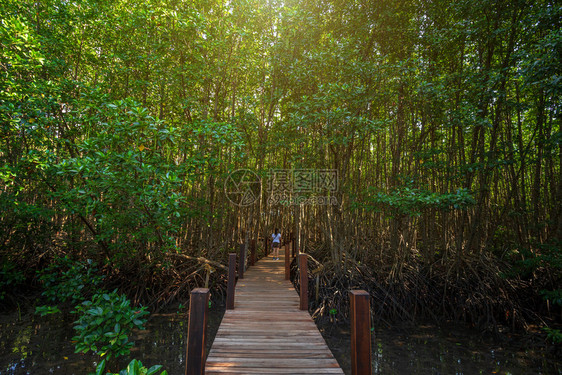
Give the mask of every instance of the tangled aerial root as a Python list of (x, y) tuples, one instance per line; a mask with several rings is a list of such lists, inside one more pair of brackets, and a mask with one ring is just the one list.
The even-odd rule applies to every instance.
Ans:
[(194, 288), (207, 287), (212, 290), (213, 297), (225, 299), (227, 276), (224, 265), (218, 262), (199, 257), (193, 257), (180, 254), (169, 254), (166, 260), (166, 264), (144, 269), (131, 264), (127, 269), (123, 268), (119, 270), (118, 274), (113, 274), (110, 281), (111, 287), (116, 288), (126, 293), (134, 304), (143, 304), (154, 310), (158, 310), (174, 302), (186, 303), (189, 299), (190, 293)]
[[(322, 323), (329, 321), (349, 322), (349, 290), (362, 289), (370, 293), (372, 319), (374, 324), (383, 323), (389, 325), (394, 322), (408, 322), (431, 321), (438, 324), (447, 321), (462, 322), (486, 330), (497, 331), (500, 325), (515, 328), (525, 328), (529, 320), (537, 321), (537, 316), (529, 309), (524, 307), (524, 300), (531, 297), (530, 286), (519, 280), (512, 280), (502, 277), (502, 271), (508, 266), (495, 259), (483, 257), (466, 258), (462, 260), (441, 261), (432, 265), (427, 265), (412, 257), (396, 273), (396, 266), (376, 267), (346, 259), (342, 264), (335, 264), (330, 261), (319, 262), (309, 255), (309, 275), (310, 307), (313, 318)], [(292, 263), (292, 280), (298, 286), (299, 280), (295, 262)], [(314, 256), (318, 257), (323, 254), (316, 252)]]

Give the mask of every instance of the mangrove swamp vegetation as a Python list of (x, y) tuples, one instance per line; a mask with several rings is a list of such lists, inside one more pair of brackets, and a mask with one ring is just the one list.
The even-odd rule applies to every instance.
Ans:
[[(225, 303), (227, 254), (256, 240), (259, 257), (276, 227), (309, 257), (310, 312), (320, 326), (348, 323), (348, 289), (364, 289), (370, 293), (373, 326), (380, 327), (454, 324), (498, 339), (521, 333), (551, 357), (559, 356), (562, 339), (562, 4), (551, 0), (147, 0), (1, 0), (0, 9), (0, 316), (53, 324), (61, 320), (73, 329), (71, 349), (95, 359), (82, 373), (117, 373), (128, 365), (130, 371), (166, 374), (166, 368), (144, 359), (132, 341), (158, 311), (184, 311), (192, 288), (208, 286), (215, 306)], [(0, 357), (12, 350), (9, 338), (0, 345)], [(0, 374), (13, 372), (0, 360)], [(562, 372), (559, 363), (549, 371)]]

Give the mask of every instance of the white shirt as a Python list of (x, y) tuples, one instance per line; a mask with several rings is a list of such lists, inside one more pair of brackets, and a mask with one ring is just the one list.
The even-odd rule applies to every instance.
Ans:
[(281, 234), (281, 233), (276, 234), (278, 235), (272, 234), (272, 240), (273, 238), (272, 242), (278, 242), (278, 243), (280, 242)]

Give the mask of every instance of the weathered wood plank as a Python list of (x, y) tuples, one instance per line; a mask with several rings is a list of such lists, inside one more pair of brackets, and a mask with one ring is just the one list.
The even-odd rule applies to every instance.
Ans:
[(222, 373), (235, 374), (289, 374), (293, 375), (316, 374), (343, 374), (342, 370), (338, 368), (328, 369), (299, 369), (285, 368), (287, 369), (279, 368), (258, 368), (232, 367), (228, 366), (224, 367), (216, 366), (212, 366), (205, 374), (218, 374)]
[[(206, 361), (206, 374), (344, 374), (324, 341), (308, 312), (300, 309), (300, 299), (291, 283), (284, 279), (284, 262), (274, 261), (270, 258), (266, 258), (248, 269), (243, 279), (239, 280), (235, 292), (236, 297), (234, 309), (226, 311)], [(284, 251), (280, 250), (281, 260)]]

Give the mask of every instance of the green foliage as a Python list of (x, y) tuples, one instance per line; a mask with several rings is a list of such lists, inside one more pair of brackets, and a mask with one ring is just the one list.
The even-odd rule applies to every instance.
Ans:
[(121, 370), (119, 373), (111, 373), (109, 372), (105, 373), (106, 361), (104, 358), (96, 368), (96, 372), (92, 375), (158, 375), (165, 375), (169, 374), (165, 370), (158, 374), (158, 372), (162, 369), (163, 365), (155, 365), (149, 368), (144, 367), (140, 360), (133, 359), (129, 364), (126, 369)]
[(178, 306), (178, 308), (176, 312), (176, 314), (181, 314), (183, 310), (187, 308), (187, 306), (182, 304), (181, 302)]
[(145, 307), (139, 308), (131, 308), (130, 301), (123, 295), (119, 295), (116, 290), (110, 293), (95, 294), (90, 301), (85, 301), (75, 307), (75, 312), (80, 315), (74, 327), (78, 334), (72, 340), (76, 341), (75, 352), (85, 353), (92, 351), (101, 356), (107, 356), (108, 360), (121, 355), (127, 355), (134, 343), (129, 341), (128, 336), (133, 328), (142, 329), (146, 319), (141, 318), (149, 313)]
[(529, 44), (524, 50), (518, 51), (518, 56), (522, 61), (522, 68), (520, 73), (523, 78), (525, 83), (533, 87), (544, 89), (546, 93), (553, 95), (553, 98), (558, 98), (562, 93), (561, 85), (562, 73), (559, 62), (559, 57), (562, 52), (562, 31), (558, 28), (547, 28), (545, 25), (553, 24), (559, 21), (562, 14), (562, 7), (558, 6), (545, 6), (535, 12), (528, 14), (524, 21), (527, 27), (532, 28), (536, 32), (537, 26), (539, 27), (541, 37)]
[[(530, 277), (535, 271), (547, 269), (554, 275), (562, 276), (562, 254), (560, 251), (560, 241), (554, 241), (556, 242), (537, 245), (535, 250), (533, 251), (526, 247), (522, 247), (518, 249), (519, 256), (517, 260), (513, 262), (513, 269), (507, 275), (514, 276), (518, 275), (524, 277)], [(545, 291), (540, 292), (546, 298), (552, 297), (556, 299), (557, 290), (549, 292)]]
[(172, 146), (179, 141), (179, 128), (164, 124), (150, 116), (146, 108), (131, 100), (105, 102), (94, 93), (84, 99), (83, 122), (96, 129), (89, 137), (77, 145), (80, 156), (65, 159), (53, 165), (48, 173), (61, 181), (62, 186), (72, 183), (72, 188), (58, 190), (53, 195), (65, 202), (68, 209), (85, 217), (93, 217), (91, 228), (97, 240), (107, 244), (111, 251), (110, 255), (116, 266), (137, 256), (142, 255), (147, 243), (152, 244), (155, 248), (151, 255), (154, 262), (160, 260), (159, 255), (172, 248), (174, 243), (173, 236), (178, 232), (186, 212), (184, 207), (185, 199), (179, 191), (182, 183), (182, 170), (173, 161), (166, 147)]
[(36, 307), (36, 311), (35, 312), (36, 314), (40, 314), (42, 317), (47, 315), (60, 313), (62, 311), (57, 307), (59, 306), (55, 306), (43, 305), (45, 306), (40, 306)]
[(544, 299), (549, 301), (554, 305), (562, 306), (562, 289), (558, 289), (550, 291), (546, 290), (541, 291), (541, 295), (542, 294)]
[(465, 189), (459, 189), (455, 192), (442, 194), (432, 192), (416, 188), (403, 187), (394, 190), (389, 193), (377, 192), (375, 188), (370, 190), (371, 194), (367, 195), (367, 203), (363, 206), (372, 210), (381, 210), (386, 207), (394, 214), (417, 216), (421, 215), (424, 209), (433, 208), (445, 211), (468, 208), (476, 203), (471, 193)]
[[(14, 157), (21, 153), (21, 147), (35, 145), (35, 137), (40, 131), (37, 127), (37, 118), (43, 106), (39, 99), (43, 94), (41, 81), (32, 83), (42, 68), (45, 59), (40, 50), (39, 39), (34, 30), (21, 16), (8, 16), (1, 19), (0, 27), (0, 120), (2, 124), (0, 128), (2, 151), (3, 156), (11, 162), (1, 168), (0, 177), (5, 182), (11, 182), (17, 177), (14, 172), (24, 172), (14, 168), (16, 161)], [(15, 136), (20, 133), (20, 137)]]
[[(39, 272), (39, 280), (43, 284), (44, 290), (42, 294), (46, 298), (48, 302), (55, 304), (68, 302), (74, 304), (84, 300), (88, 293), (92, 293), (101, 282), (104, 276), (97, 275), (98, 271), (95, 263), (90, 260), (83, 262), (71, 260), (68, 256), (63, 257), (56, 257), (54, 261), (48, 267)], [(39, 308), (37, 312), (41, 312)]]
[[(5, 0), (0, 3), (0, 238), (1, 250), (35, 267), (48, 248), (61, 245), (85, 259), (94, 253), (123, 274), (149, 278), (169, 264), (168, 251), (181, 251), (214, 257), (215, 238), (230, 238), (233, 217), (242, 215), (223, 197), (221, 184), (230, 171), (243, 167), (257, 168), (263, 177), (271, 167), (337, 169), (341, 183), (336, 193), (341, 207), (311, 219), (332, 247), (333, 260), (339, 262), (356, 237), (333, 223), (356, 221), (356, 234), (373, 233), (373, 243), (387, 243), (391, 236), (403, 236), (412, 249), (419, 247), (462, 257), (486, 252), (503, 257), (506, 246), (513, 250), (511, 275), (547, 280), (532, 284), (551, 288), (560, 273), (560, 252), (543, 244), (559, 236), (560, 114), (562, 32), (560, 26), (562, 8), (556, 1), (534, 0), (529, 2), (459, 1), (391, 2), (318, 1), (248, 2), (177, 2), (173, 6), (127, 0), (80, 2), (53, 0)], [(44, 280), (48, 300), (59, 294), (68, 301), (80, 301), (84, 281), (63, 270)], [(260, 206), (249, 218), (271, 222), (275, 215), (297, 218), (289, 205), (269, 210)], [(392, 230), (392, 217), (421, 217), (399, 233)], [(411, 249), (399, 247), (388, 251), (403, 256)], [(321, 212), (314, 209), (298, 211), (309, 216)], [(57, 311), (46, 306), (41, 312)]]
[[(39, 68), (44, 61), (44, 56), (38, 50), (38, 44), (37, 36), (33, 33), (33, 29), (29, 26), (25, 20), (20, 17), (14, 16), (9, 16), (0, 20), (0, 42), (3, 47), (0, 53), (0, 60), (5, 67), (15, 70), (33, 70)], [(5, 95), (10, 95), (9, 92), (1, 91)]]
[(45, 167), (45, 150), (59, 148), (61, 129), (55, 130), (63, 96), (60, 92), (68, 92), (67, 87), (59, 91), (58, 79), (49, 76), (51, 63), (45, 46), (50, 40), (40, 33), (39, 20), (32, 15), (42, 13), (38, 8), (34, 11), (21, 1), (6, 0), (1, 3), (0, 8), (2, 15), (0, 27), (0, 179), (3, 188), (0, 194), (0, 208), (3, 218), (0, 228), (0, 237), (9, 241), (2, 241), (4, 249), (27, 260), (25, 252), (41, 251), (48, 247), (54, 234), (58, 232), (58, 226), (54, 224), (53, 216), (57, 210), (48, 201), (48, 194), (42, 182), (40, 170)]
[(547, 327), (543, 327), (542, 329), (546, 332), (547, 332), (547, 338), (551, 340), (553, 343), (558, 344), (562, 343), (562, 333), (560, 330)]

